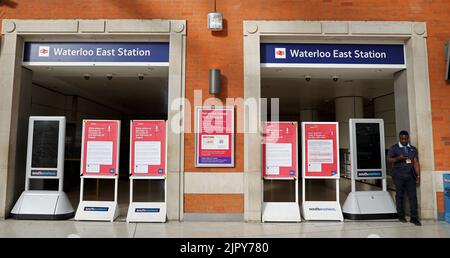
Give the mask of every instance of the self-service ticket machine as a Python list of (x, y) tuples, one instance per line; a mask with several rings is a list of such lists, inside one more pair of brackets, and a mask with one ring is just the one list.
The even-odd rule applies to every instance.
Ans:
[[(391, 196), (387, 190), (386, 177), (386, 173), (384, 123), (382, 119), (350, 119), (349, 125), (350, 129), (351, 175), (351, 191), (344, 204), (343, 209), (344, 218), (357, 220), (360, 219), (391, 219), (397, 217), (396, 207)], [(356, 179), (382, 179), (382, 191), (356, 191)]]
[[(65, 128), (66, 122), (65, 117), (29, 117), (29, 124), (27, 150), (26, 173), (25, 190), (16, 203), (11, 212), (12, 217), (16, 219), (43, 219), (50, 220), (67, 219), (74, 216), (74, 210), (67, 196), (63, 191), (64, 158), (65, 142)], [(31, 190), (30, 181), (35, 179), (58, 180), (58, 190)]]

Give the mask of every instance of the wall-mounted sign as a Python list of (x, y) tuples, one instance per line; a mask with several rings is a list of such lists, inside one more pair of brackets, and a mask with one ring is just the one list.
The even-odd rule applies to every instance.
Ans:
[(196, 167), (234, 167), (234, 107), (196, 107), (195, 119), (196, 145)]
[(297, 122), (265, 122), (263, 130), (263, 143), (262, 147), (263, 157), (263, 177), (267, 179), (282, 178), (297, 178)]
[(120, 121), (116, 120), (83, 120), (81, 166), (81, 174), (83, 175), (99, 177), (113, 177), (118, 176), (119, 156)]
[(166, 122), (162, 120), (131, 120), (130, 155), (130, 174), (133, 176), (164, 176), (166, 173)]
[(339, 178), (339, 142), (338, 122), (304, 122), (302, 125), (302, 138), (303, 160), (303, 174), (305, 178)]
[(25, 42), (23, 60), (24, 64), (33, 65), (39, 65), (43, 63), (51, 63), (55, 65), (63, 63), (72, 63), (90, 65), (98, 63), (102, 64), (106, 63), (117, 62), (144, 63), (156, 63), (162, 65), (168, 65), (169, 59), (169, 42), (76, 42)]
[(450, 223), (450, 174), (445, 174), (443, 175), (444, 189), (444, 198), (445, 216), (445, 221), (449, 223)]
[(306, 43), (261, 43), (261, 64), (338, 64), (342, 65), (347, 64), (360, 64), (383, 65), (405, 65), (404, 46), (401, 44), (328, 44)]

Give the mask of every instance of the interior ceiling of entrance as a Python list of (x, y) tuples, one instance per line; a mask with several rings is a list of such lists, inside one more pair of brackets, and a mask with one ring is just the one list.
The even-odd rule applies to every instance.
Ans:
[[(377, 97), (394, 93), (394, 73), (400, 69), (344, 69), (306, 68), (261, 68), (261, 94), (263, 98), (279, 98), (280, 112), (285, 115), (297, 115), (301, 109), (314, 109), (323, 110), (328, 113), (334, 109), (334, 98), (341, 96), (363, 96), (365, 103)], [(333, 75), (339, 77), (337, 82), (332, 80)], [(310, 81), (305, 81), (305, 76), (312, 76)]]
[[(168, 67), (136, 67), (132, 66), (124, 67), (119, 66), (115, 67), (51, 67), (40, 66), (36, 67), (26, 67), (33, 71), (33, 83), (43, 87), (51, 89), (67, 95), (77, 95), (95, 101), (122, 111), (125, 114), (156, 115), (162, 115), (167, 113), (168, 75)], [(139, 80), (139, 74), (144, 74), (144, 80)], [(112, 79), (108, 81), (107, 74), (112, 74)], [(89, 80), (84, 79), (86, 74), (91, 75)]]

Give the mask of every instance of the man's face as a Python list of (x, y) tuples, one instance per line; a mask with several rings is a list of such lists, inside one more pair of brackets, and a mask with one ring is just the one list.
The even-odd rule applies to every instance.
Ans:
[(409, 142), (409, 136), (405, 135), (400, 135), (400, 142), (403, 146), (407, 146)]

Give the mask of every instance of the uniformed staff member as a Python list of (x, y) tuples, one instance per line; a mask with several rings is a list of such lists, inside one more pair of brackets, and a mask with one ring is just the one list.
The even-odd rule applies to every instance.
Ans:
[(410, 222), (417, 226), (421, 226), (418, 215), (416, 185), (420, 180), (420, 167), (417, 149), (409, 143), (409, 136), (408, 132), (403, 130), (399, 134), (399, 142), (390, 148), (388, 154), (388, 161), (393, 165), (392, 170), (392, 175), (396, 190), (396, 204), (399, 221), (406, 223), (403, 204), (405, 190), (408, 196), (410, 207), (410, 213), (411, 217)]

